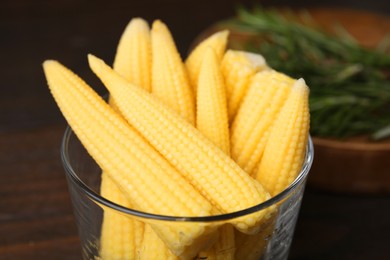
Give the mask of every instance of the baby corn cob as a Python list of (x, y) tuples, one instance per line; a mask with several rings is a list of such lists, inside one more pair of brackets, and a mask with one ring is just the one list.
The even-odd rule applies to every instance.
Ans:
[(154, 259), (171, 260), (178, 260), (180, 259), (169, 250), (168, 249), (164, 243), (156, 234), (150, 225), (145, 225), (145, 230), (144, 232), (142, 246), (141, 244), (139, 255), (139, 260), (150, 260)]
[(151, 67), (152, 62), (151, 45), (151, 40), (149, 27), (146, 21), (140, 18), (133, 18), (128, 25), (122, 35), (118, 45), (114, 62), (113, 67), (118, 73), (134, 84), (145, 88), (150, 91), (151, 87)]
[(296, 177), (300, 171), (306, 150), (305, 150), (308, 138), (309, 126), (309, 117), (308, 100), (309, 90), (303, 79), (299, 79), (295, 83), (289, 96), (285, 104), (281, 110), (273, 126), (267, 143), (264, 152), (256, 177), (266, 188), (274, 196), (287, 187)]
[(255, 173), (255, 168), (258, 164), (263, 154), (264, 148), (268, 138), (270, 128), (283, 103), (286, 99), (294, 82), (294, 80), (283, 74), (272, 70), (268, 70), (257, 73), (252, 80), (247, 94), (244, 99), (240, 108), (232, 124), (231, 131), (231, 146), (232, 158), (248, 173), (253, 177)]
[(214, 245), (212, 250), (216, 260), (234, 260), (235, 252), (236, 249), (235, 244), (235, 240), (234, 227), (229, 224), (226, 224), (219, 228), (219, 237), (217, 241)]
[[(118, 45), (114, 63), (114, 69), (129, 81), (136, 85), (144, 88), (150, 91), (151, 79), (151, 41), (149, 27), (146, 21), (140, 18), (133, 18), (130, 22), (123, 33)], [(143, 223), (132, 218), (126, 217), (110, 210), (105, 210), (103, 218), (102, 231), (100, 242), (102, 248), (100, 253), (103, 259), (134, 259), (138, 258), (136, 253), (140, 247), (141, 240), (143, 235)], [(101, 195), (106, 198), (128, 208), (132, 208), (132, 206), (119, 188), (104, 171), (101, 182)], [(115, 110), (115, 104), (114, 100), (110, 98), (110, 104)]]
[(236, 259), (235, 256), (236, 247), (235, 242), (235, 231), (234, 227), (229, 224), (224, 224), (219, 229), (219, 235), (217, 240), (212, 246), (212, 247), (205, 251), (200, 252), (196, 259), (219, 260), (232, 260)]
[[(204, 55), (204, 59), (201, 66), (198, 82), (197, 93), (197, 114), (196, 119), (197, 121), (196, 128), (218, 147), (227, 155), (230, 155), (230, 143), (228, 121), (227, 115), (226, 96), (225, 86), (220, 69), (220, 62), (213, 49), (208, 47)], [(210, 249), (203, 253), (201, 257), (211, 260), (213, 259), (222, 260), (234, 259), (234, 228), (229, 225), (223, 225), (219, 230), (219, 236), (217, 241)]]
[(263, 254), (266, 252), (266, 248), (270, 239), (275, 228), (276, 214), (276, 210), (273, 215), (272, 213), (269, 218), (265, 219), (262, 224), (259, 232), (255, 234), (245, 234), (235, 230), (235, 238), (236, 244), (235, 259), (255, 260), (262, 259)]
[(229, 129), (227, 116), (226, 95), (225, 85), (222, 76), (220, 69), (220, 63), (213, 49), (209, 47), (205, 52), (203, 61), (199, 76), (197, 91), (197, 104), (196, 127), (202, 133), (211, 141), (222, 150), (225, 154), (230, 155), (230, 146)]
[(225, 54), (222, 60), (221, 69), (225, 80), (228, 104), (228, 109), (229, 121), (232, 122), (235, 115), (241, 102), (247, 91), (251, 77), (257, 72), (268, 68), (266, 64), (265, 60), (261, 55), (242, 51), (228, 50)]
[(167, 27), (160, 21), (158, 20), (153, 23), (152, 30), (152, 53), (153, 57), (152, 68), (152, 93), (156, 96), (170, 107), (179, 113), (186, 120), (193, 124), (195, 123), (195, 104), (194, 95), (191, 88), (185, 67), (177, 50), (173, 39)]
[[(120, 186), (126, 196), (134, 207), (145, 212), (167, 215), (180, 216), (205, 216), (211, 214), (212, 207), (208, 201), (204, 198), (156, 151), (119, 115), (83, 81), (69, 70), (56, 61), (46, 61), (43, 66), (51, 92), (66, 119), (86, 149), (102, 169), (106, 173)], [(199, 224), (187, 225), (178, 223), (174, 227), (152, 224), (153, 228), (160, 237), (176, 255), (181, 255), (191, 244), (203, 239), (202, 235), (208, 232), (206, 225)], [(141, 90), (146, 91), (138, 87), (133, 87)]]
[[(100, 257), (103, 259), (138, 259), (138, 249), (140, 248), (144, 230), (144, 224), (141, 222), (118, 213), (110, 209), (104, 210), (104, 214), (100, 244), (101, 246)], [(115, 182), (106, 173), (102, 174), (101, 191), (102, 196), (116, 203), (125, 207), (132, 208), (131, 204), (121, 191)]]
[(185, 64), (189, 77), (191, 85), (193, 86), (196, 93), (197, 82), (201, 66), (204, 56), (204, 54), (208, 47), (213, 48), (216, 53), (219, 60), (221, 60), (224, 54), (227, 45), (227, 41), (229, 33), (226, 29), (213, 34), (206, 39), (199, 43), (196, 47), (190, 54), (186, 60)]
[[(264, 201), (269, 198), (269, 194), (264, 190), (262, 186), (243, 171), (232, 160), (191, 125), (166, 107), (154, 97), (142, 89), (134, 86), (121, 77), (101, 60), (89, 54), (90, 66), (94, 72), (103, 82), (113, 96), (125, 118), (170, 162), (211, 202), (223, 213), (241, 210)], [(236, 227), (245, 232), (250, 232), (257, 228), (257, 224), (267, 212), (261, 212), (247, 218), (241, 218), (233, 223)]]

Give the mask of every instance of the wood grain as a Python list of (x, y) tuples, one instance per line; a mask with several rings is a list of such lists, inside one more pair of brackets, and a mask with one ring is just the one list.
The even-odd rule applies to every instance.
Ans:
[(17, 131), (0, 134), (0, 163), (1, 167), (0, 176), (0, 259), (78, 259), (80, 255), (80, 247), (65, 178), (59, 155), (59, 146), (65, 127), (62, 123), (62, 125), (50, 125), (26, 131)]
[[(156, 18), (162, 19), (171, 27), (181, 53), (185, 55), (193, 38), (211, 24), (233, 14), (236, 2), (232, 0), (200, 1), (180, 1), (176, 0), (160, 1), (81, 1), (69, 0), (51, 1), (3, 0), (0, 9), (0, 84), (2, 92), (0, 96), (0, 260), (29, 259), (81, 259), (81, 251), (64, 172), (60, 159), (59, 148), (65, 127), (65, 123), (46, 86), (41, 64), (46, 58), (57, 59), (74, 70), (101, 93), (106, 91), (87, 68), (86, 53), (93, 53), (112, 63), (116, 44), (125, 25), (131, 17), (142, 16), (150, 21)], [(388, 249), (390, 228), (390, 200), (389, 196), (375, 197), (356, 197), (323, 193), (308, 189), (305, 195), (291, 252), (291, 259), (390, 259), (390, 253)], [(390, 13), (387, 0), (351, 1), (351, 5), (366, 6), (386, 14)], [(275, 4), (287, 5), (288, 1), (274, 1)], [(293, 3), (304, 5), (305, 0)], [(251, 1), (240, 1), (248, 5)]]

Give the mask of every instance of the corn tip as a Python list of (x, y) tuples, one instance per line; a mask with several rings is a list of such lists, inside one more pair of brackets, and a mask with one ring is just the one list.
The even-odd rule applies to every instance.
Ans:
[(152, 26), (152, 30), (153, 32), (166, 31), (168, 30), (167, 25), (165, 23), (158, 19), (157, 19), (153, 21)]
[(92, 71), (96, 73), (97, 72), (102, 70), (102, 66), (105, 65), (104, 61), (101, 59), (97, 57), (92, 54), (88, 54), (87, 56), (88, 58), (88, 62), (90, 67)]
[(141, 31), (149, 31), (149, 25), (147, 21), (139, 17), (135, 17), (130, 20), (125, 29), (123, 35), (131, 34), (129, 33), (134, 29)]
[(219, 31), (214, 34), (215, 37), (225, 38), (229, 38), (228, 37), (230, 33), (231, 32), (227, 29)]
[(42, 64), (44, 67), (54, 63), (59, 63), (55, 60), (45, 60)]
[(299, 78), (299, 79), (295, 81), (294, 85), (292, 86), (292, 90), (304, 92), (305, 91), (309, 91), (309, 89), (307, 85), (306, 84), (305, 80), (303, 78)]
[(47, 72), (51, 67), (61, 65), (58, 61), (54, 60), (45, 60), (42, 64), (45, 74), (47, 74)]
[(145, 25), (145, 24), (147, 25), (148, 24), (146, 20), (140, 17), (135, 17), (131, 19), (130, 22), (130, 23), (139, 24)]

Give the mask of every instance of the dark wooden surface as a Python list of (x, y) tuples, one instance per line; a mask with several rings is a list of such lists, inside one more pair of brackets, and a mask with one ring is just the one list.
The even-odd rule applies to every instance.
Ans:
[[(41, 64), (46, 59), (57, 59), (74, 70), (100, 91), (104, 90), (88, 70), (85, 54), (91, 52), (112, 63), (116, 44), (124, 27), (131, 17), (140, 16), (150, 20), (160, 18), (170, 26), (182, 54), (186, 54), (188, 47), (195, 36), (212, 23), (233, 14), (236, 1), (180, 1), (176, 0), (158, 1), (82, 1), (68, 0), (52, 1), (2, 0), (0, 10), (0, 83), (2, 94), (0, 98), (0, 259), (81, 259), (80, 248), (64, 174), (59, 155), (59, 146), (65, 127), (65, 122), (50, 95), (44, 79)], [(291, 259), (390, 259), (390, 195), (375, 196), (331, 194), (308, 188), (305, 195), (291, 252)], [(390, 5), (387, 0), (343, 1), (342, 6), (353, 6), (390, 15)], [(295, 1), (294, 6), (307, 6), (305, 1)], [(284, 4), (288, 1), (270, 1), (266, 4)], [(340, 1), (325, 1), (336, 7)]]

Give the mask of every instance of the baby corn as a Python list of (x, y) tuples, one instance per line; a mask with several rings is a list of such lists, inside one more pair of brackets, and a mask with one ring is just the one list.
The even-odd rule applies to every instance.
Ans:
[[(89, 62), (92, 69), (103, 82), (115, 99), (121, 112), (128, 121), (132, 125), (170, 162), (219, 210), (224, 213), (238, 211), (255, 205), (264, 201), (270, 197), (261, 185), (244, 172), (229, 157), (213, 144), (191, 125), (166, 107), (154, 97), (142, 89), (134, 86), (121, 77), (101, 60), (89, 54)], [(250, 232), (267, 212), (260, 212), (247, 218), (239, 218), (233, 225), (245, 232)]]
[[(195, 127), (227, 155), (230, 155), (230, 143), (228, 122), (226, 100), (226, 91), (220, 68), (220, 62), (214, 50), (210, 46), (205, 52), (199, 75), (197, 91), (197, 123)], [(230, 225), (224, 225), (219, 228), (219, 237), (215, 244), (208, 250), (202, 253), (201, 257), (209, 259), (223, 260), (234, 259), (234, 253), (235, 249), (234, 242), (234, 227)]]
[(299, 173), (302, 166), (303, 160), (305, 155), (309, 129), (309, 117), (308, 100), (309, 90), (303, 79), (299, 79), (295, 83), (291, 91), (285, 104), (282, 108), (278, 117), (272, 128), (256, 177), (266, 188), (273, 196), (277, 194), (288, 186), (296, 177)]
[(218, 231), (218, 237), (216, 242), (212, 246), (212, 247), (205, 251), (200, 252), (196, 259), (219, 260), (234, 260), (235, 258), (236, 247), (235, 242), (235, 231), (234, 227), (229, 224), (225, 224), (220, 227)]
[[(284, 226), (279, 230), (280, 202), (266, 206), (261, 210), (250, 209), (278, 194), (291, 184), (300, 172), (305, 155), (309, 132), (309, 111), (308, 100), (309, 90), (303, 79), (296, 80), (269, 68), (261, 55), (242, 51), (226, 50), (229, 34), (227, 30), (216, 32), (198, 44), (183, 63), (168, 26), (156, 19), (151, 27), (141, 18), (132, 18), (128, 24), (119, 41), (112, 69), (100, 59), (88, 54), (89, 67), (98, 76), (109, 91), (109, 101), (105, 101), (79, 77), (57, 61), (47, 60), (43, 65), (49, 88), (62, 113), (82, 144), (101, 169), (100, 195), (110, 201), (141, 213), (128, 214), (101, 204), (103, 213), (97, 259), (117, 260), (128, 259), (214, 260), (253, 259), (267, 258), (274, 245), (273, 232), (284, 232)], [(187, 217), (201, 217), (233, 213), (237, 216), (226, 221), (225, 216), (216, 216), (211, 219), (196, 221)], [(245, 209), (255, 211), (240, 217), (238, 212)]]
[(199, 77), (197, 91), (197, 104), (196, 127), (203, 134), (226, 154), (230, 156), (230, 146), (229, 129), (227, 116), (226, 95), (225, 85), (222, 76), (220, 69), (220, 63), (213, 49), (209, 47), (205, 53)]
[(166, 104), (180, 114), (184, 119), (193, 124), (195, 123), (195, 102), (193, 93), (188, 78), (185, 67), (177, 50), (173, 39), (167, 27), (160, 21), (158, 20), (153, 23), (152, 30), (152, 53), (153, 57), (152, 68), (152, 93)]
[(213, 48), (216, 53), (219, 60), (221, 60), (224, 54), (227, 44), (228, 37), (229, 33), (227, 30), (223, 30), (212, 35), (198, 44), (185, 61), (185, 65), (190, 79), (190, 82), (196, 92), (197, 83), (200, 71), (201, 66), (204, 56), (204, 54), (209, 47)]
[(238, 231), (235, 231), (235, 238), (236, 244), (235, 259), (255, 260), (262, 259), (262, 257), (265, 253), (268, 245), (269, 240), (270, 240), (275, 229), (276, 214), (276, 210), (268, 219), (264, 219), (259, 232), (255, 234), (244, 234)]
[(151, 67), (152, 61), (151, 40), (149, 27), (146, 21), (140, 18), (133, 18), (128, 25), (122, 35), (118, 45), (114, 62), (113, 67), (119, 74), (134, 84), (145, 88), (150, 91), (151, 87)]
[(283, 103), (286, 99), (294, 82), (294, 80), (283, 74), (272, 70), (268, 70), (257, 73), (251, 81), (249, 89), (233, 122), (231, 129), (231, 146), (232, 158), (248, 173), (254, 177), (256, 167), (260, 161), (263, 154), (264, 148), (267, 142), (270, 128)]
[[(133, 18), (130, 22), (123, 33), (118, 45), (113, 67), (121, 75), (134, 84), (150, 91), (151, 79), (151, 43), (149, 27), (146, 21), (140, 18)], [(144, 223), (109, 210), (104, 210), (101, 239), (100, 237), (101, 250), (100, 254), (103, 259), (134, 259), (138, 258), (137, 254), (143, 234)], [(101, 182), (101, 195), (106, 198), (128, 208), (133, 207), (120, 189), (105, 172), (103, 172)], [(115, 101), (110, 97), (110, 105), (115, 109)]]
[(164, 243), (156, 234), (150, 225), (145, 225), (145, 230), (143, 236), (143, 240), (141, 245), (139, 248), (139, 260), (150, 260), (155, 259), (174, 260), (178, 260), (180, 259), (169, 250), (168, 249)]
[(221, 69), (225, 80), (228, 104), (228, 109), (229, 121), (232, 122), (235, 116), (240, 105), (242, 100), (246, 93), (251, 79), (253, 75), (257, 72), (268, 68), (266, 64), (265, 60), (261, 55), (257, 54), (250, 53), (242, 51), (231, 50), (227, 50), (222, 60)]
[[(123, 215), (110, 209), (106, 209), (104, 212), (100, 243), (101, 247), (100, 256), (103, 259), (138, 259), (138, 249), (140, 248), (144, 230), (144, 224), (141, 222)], [(102, 174), (101, 191), (101, 195), (105, 198), (113, 202), (128, 208), (132, 208), (131, 204), (114, 181), (106, 174)]]
[[(156, 151), (136, 132), (132, 129), (124, 119), (119, 115), (83, 81), (69, 70), (56, 61), (46, 61), (43, 66), (51, 92), (66, 119), (84, 146), (105, 173), (120, 186), (133, 206), (137, 209), (147, 212), (166, 215), (181, 216), (206, 216), (211, 214), (212, 207), (208, 201), (204, 198)], [(193, 242), (198, 240), (206, 231), (206, 226), (201, 224), (187, 225), (178, 224), (173, 227), (165, 225), (153, 225), (154, 230), (173, 252), (177, 255), (182, 254)], [(136, 86), (136, 89), (144, 90)]]

